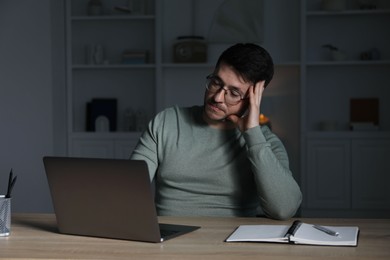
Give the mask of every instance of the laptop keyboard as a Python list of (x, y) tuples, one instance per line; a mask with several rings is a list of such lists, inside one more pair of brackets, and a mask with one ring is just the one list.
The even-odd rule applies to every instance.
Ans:
[(160, 229), (161, 238), (162, 237), (168, 237), (173, 235), (179, 232), (179, 231), (174, 230)]

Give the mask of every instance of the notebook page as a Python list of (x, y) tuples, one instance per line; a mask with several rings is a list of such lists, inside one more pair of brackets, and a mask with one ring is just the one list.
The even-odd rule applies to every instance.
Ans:
[(283, 242), (287, 243), (288, 239), (284, 236), (289, 228), (289, 226), (283, 225), (240, 225), (226, 240), (226, 242), (237, 242), (242, 241), (242, 242), (246, 241), (251, 242), (249, 241), (258, 242)]
[(296, 231), (295, 235), (290, 239), (296, 243), (305, 244), (322, 245), (353, 246), (357, 245), (358, 227), (334, 226), (323, 226), (339, 233), (339, 235), (337, 236), (330, 235), (315, 228), (310, 224), (302, 223), (301, 227)]

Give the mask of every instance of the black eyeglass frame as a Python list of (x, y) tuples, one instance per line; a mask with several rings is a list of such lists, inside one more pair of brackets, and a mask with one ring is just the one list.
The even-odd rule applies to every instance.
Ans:
[[(239, 95), (240, 99), (235, 102), (229, 102), (228, 103), (229, 97), (227, 101), (225, 97), (225, 102), (230, 105), (235, 105), (239, 104), (242, 100), (249, 98), (240, 92), (236, 90), (226, 87), (224, 85), (222, 81), (217, 75), (213, 74), (209, 74), (206, 78), (206, 85), (205, 83), (206, 90), (211, 92), (216, 93), (220, 91), (222, 88), (225, 92), (225, 96), (226, 96), (228, 92), (232, 93), (232, 91), (237, 93)], [(219, 81), (222, 83), (218, 84), (217, 84), (219, 88), (218, 90), (214, 90), (214, 91), (210, 89), (211, 82), (213, 82), (214, 81)]]

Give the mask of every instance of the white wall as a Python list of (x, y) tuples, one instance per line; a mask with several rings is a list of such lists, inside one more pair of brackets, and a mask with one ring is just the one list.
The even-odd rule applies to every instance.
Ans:
[(51, 202), (42, 163), (42, 156), (53, 152), (53, 116), (51, 46), (50, 0), (33, 1), (29, 0), (0, 0), (0, 7), (0, 194), (5, 194), (8, 175), (11, 168), (18, 177), (13, 193), (12, 208), (13, 212), (36, 212), (47, 211), (51, 209)]

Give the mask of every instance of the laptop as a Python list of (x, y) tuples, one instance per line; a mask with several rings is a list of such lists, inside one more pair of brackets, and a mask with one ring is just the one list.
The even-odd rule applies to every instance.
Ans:
[(162, 242), (168, 239), (191, 232), (200, 228), (196, 226), (176, 225), (159, 223), (154, 202), (154, 196), (146, 162), (135, 160), (83, 158), (59, 157), (45, 156), (43, 160), (58, 226), (59, 232), (65, 234), (88, 236), (149, 242)]

